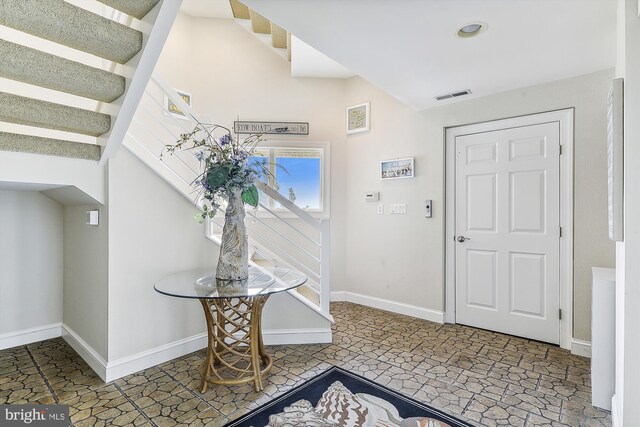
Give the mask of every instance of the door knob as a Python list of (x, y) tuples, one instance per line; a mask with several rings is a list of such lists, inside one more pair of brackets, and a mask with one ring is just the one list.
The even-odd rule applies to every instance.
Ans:
[(457, 239), (458, 242), (462, 243), (466, 241), (467, 240), (471, 240), (470, 238), (466, 238), (463, 236), (458, 236)]

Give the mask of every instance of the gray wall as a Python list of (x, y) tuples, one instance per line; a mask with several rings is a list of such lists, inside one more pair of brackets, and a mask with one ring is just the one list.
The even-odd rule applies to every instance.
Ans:
[[(83, 205), (79, 206), (64, 206), (64, 324), (70, 328), (94, 349), (103, 359), (107, 360), (108, 351), (107, 318), (108, 286), (108, 212), (105, 206)], [(86, 225), (86, 211), (99, 209), (99, 226)]]
[(63, 302), (62, 298), (63, 284), (63, 211), (61, 205), (41, 193), (33, 191), (0, 191), (0, 334), (16, 332), (26, 329), (41, 327), (62, 322)]

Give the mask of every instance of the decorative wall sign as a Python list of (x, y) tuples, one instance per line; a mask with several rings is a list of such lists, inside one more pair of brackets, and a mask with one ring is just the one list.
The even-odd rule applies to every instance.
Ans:
[(238, 134), (278, 134), (301, 135), (309, 135), (309, 122), (276, 122), (254, 121), (234, 121), (234, 132)]
[[(173, 116), (180, 119), (186, 120), (190, 120), (174, 102), (165, 95), (164, 96), (165, 114)], [(187, 105), (191, 106), (192, 94), (184, 91), (176, 90), (178, 94), (184, 101)]]
[(414, 158), (404, 158), (402, 159), (388, 160), (380, 162), (380, 175), (381, 179), (414, 178)]
[(369, 130), (370, 104), (369, 102), (361, 104), (355, 105), (347, 108), (347, 134), (350, 134), (367, 131)]

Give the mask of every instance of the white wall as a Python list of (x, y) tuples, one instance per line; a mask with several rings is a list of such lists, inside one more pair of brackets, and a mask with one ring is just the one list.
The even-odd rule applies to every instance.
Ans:
[[(455, 103), (421, 112), (415, 112), (359, 77), (349, 80), (345, 106), (371, 100), (371, 131), (347, 137), (347, 228), (346, 242), (348, 291), (440, 311), (444, 309), (444, 128), (449, 127), (559, 109), (575, 107), (575, 157), (574, 338), (590, 341), (591, 266), (614, 266), (614, 244), (607, 239), (606, 164), (606, 99), (613, 72), (609, 70), (570, 79)], [(415, 156), (417, 174), (415, 179), (382, 181), (378, 178), (379, 160)], [(385, 210), (384, 215), (376, 215), (376, 203), (364, 202), (364, 193), (368, 191), (380, 191)], [(407, 203), (407, 215), (388, 215), (389, 203)], [(424, 199), (433, 199), (433, 218), (425, 220), (422, 209)]]
[(617, 74), (625, 78), (624, 123), (624, 180), (625, 184), (624, 207), (624, 243), (618, 243), (617, 247), (616, 334), (616, 392), (613, 413), (619, 427), (623, 425), (628, 427), (637, 425), (640, 419), (640, 372), (637, 367), (640, 356), (640, 335), (637, 330), (640, 323), (640, 286), (640, 262), (640, 193), (637, 188), (640, 177), (640, 125), (638, 118), (640, 114), (640, 21), (637, 0), (621, 0), (619, 4), (618, 25), (618, 53)]
[[(107, 314), (108, 292), (108, 211), (105, 206), (99, 205), (64, 206), (64, 307), (63, 320), (65, 327), (69, 328), (83, 340), (105, 360), (108, 354)], [(86, 225), (86, 210), (99, 210), (99, 226)]]
[(310, 123), (310, 136), (277, 136), (278, 140), (310, 141), (331, 142), (331, 237), (333, 243), (331, 249), (331, 276), (332, 290), (345, 290), (346, 259), (343, 238), (345, 234), (346, 164), (344, 92), (347, 83), (340, 79), (304, 78), (291, 78), (289, 62), (273, 51), (233, 20), (194, 18), (180, 13), (158, 63), (157, 71), (177, 88), (192, 93), (194, 110), (201, 116), (209, 116), (216, 123), (231, 127), (234, 120), (299, 121)]
[(62, 299), (63, 283), (63, 208), (56, 202), (38, 192), (32, 191), (0, 191), (0, 335), (9, 334), (32, 328), (40, 328), (55, 324), (62, 323), (63, 303)]
[(158, 294), (153, 288), (154, 283), (163, 277), (178, 271), (209, 266), (217, 257), (217, 247), (204, 238), (204, 226), (193, 218), (198, 212), (194, 206), (124, 148), (109, 163), (109, 296), (109, 339), (108, 362), (114, 361), (204, 332), (206, 328), (200, 304), (197, 300), (183, 300)]

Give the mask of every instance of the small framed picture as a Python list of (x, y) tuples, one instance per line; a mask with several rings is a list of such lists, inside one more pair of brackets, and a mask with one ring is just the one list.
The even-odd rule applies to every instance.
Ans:
[(355, 105), (347, 108), (347, 134), (350, 134), (367, 131), (369, 130), (370, 116), (370, 104), (369, 102), (361, 104)]
[[(165, 93), (164, 97), (165, 115), (170, 115), (177, 118), (185, 120), (190, 120), (174, 102), (170, 99), (169, 99)], [(184, 101), (187, 105), (191, 106), (192, 94), (187, 92), (175, 89), (176, 91)]]
[(414, 158), (404, 158), (402, 159), (386, 160), (380, 162), (380, 175), (383, 180), (387, 179), (414, 178)]

